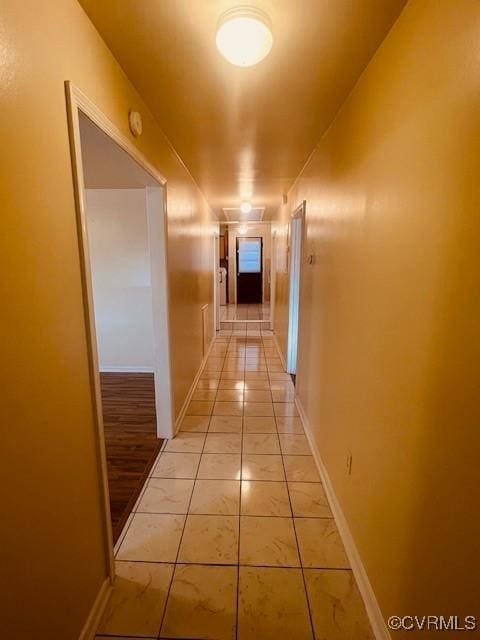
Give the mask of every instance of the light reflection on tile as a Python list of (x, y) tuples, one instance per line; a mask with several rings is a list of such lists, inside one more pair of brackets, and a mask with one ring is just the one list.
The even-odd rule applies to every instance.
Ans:
[(242, 479), (247, 480), (256, 480), (285, 481), (285, 476), (281, 455), (266, 455), (244, 454), (242, 458)]
[(239, 480), (241, 467), (241, 454), (212, 454), (204, 453), (201, 459), (197, 477), (200, 479), (230, 479)]

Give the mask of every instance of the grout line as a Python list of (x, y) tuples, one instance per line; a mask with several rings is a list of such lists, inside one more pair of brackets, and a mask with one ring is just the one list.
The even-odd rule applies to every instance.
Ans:
[[(236, 605), (236, 616), (235, 629), (236, 639), (238, 640), (239, 632), (239, 611), (240, 589), (240, 553), (241, 531), (242, 505), (243, 462), (244, 437), (245, 435), (244, 430), (245, 404), (245, 377), (244, 380), (243, 402), (242, 421), (241, 449), (240, 454), (240, 492), (239, 507), (238, 530), (237, 564), (237, 582)], [(246, 350), (245, 348), (244, 358), (244, 362), (246, 362)]]
[(292, 515), (292, 523), (297, 547), (297, 551), (300, 565), (305, 596), (309, 615), (312, 638), (315, 638), (315, 631), (313, 623), (313, 619), (310, 605), (305, 577), (304, 568), (300, 550), (296, 528), (295, 523), (294, 511), (291, 499), (289, 483), (288, 484), (286, 469), (285, 467), (283, 451), (282, 452), (282, 464), (285, 476), (287, 492), (291, 511)]
[[(158, 637), (160, 638), (166, 614), (172, 586), (178, 563), (178, 559), (183, 539), (187, 521), (196, 485), (196, 478), (195, 476), (189, 500), (182, 530), (173, 567), (172, 575), (169, 584), (163, 612), (158, 633)], [(206, 441), (206, 436), (205, 434), (196, 473), (197, 477)], [(194, 394), (197, 389), (198, 381), (193, 392)]]

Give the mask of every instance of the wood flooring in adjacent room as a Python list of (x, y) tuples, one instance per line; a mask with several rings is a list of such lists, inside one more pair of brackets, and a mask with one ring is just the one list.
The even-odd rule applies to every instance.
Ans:
[(162, 440), (157, 439), (154, 382), (154, 374), (146, 373), (100, 373), (109, 489), (114, 542), (118, 538), (161, 447)]

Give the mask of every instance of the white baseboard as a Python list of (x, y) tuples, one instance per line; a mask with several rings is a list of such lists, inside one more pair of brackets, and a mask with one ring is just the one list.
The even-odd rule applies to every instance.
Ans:
[(106, 578), (101, 587), (91, 610), (79, 637), (79, 640), (94, 640), (99, 623), (113, 591), (113, 586), (110, 578)]
[(199, 368), (191, 385), (188, 392), (186, 397), (183, 403), (180, 411), (175, 421), (175, 434), (178, 433), (180, 426), (182, 421), (185, 416), (187, 409), (192, 397), (196, 386), (202, 374), (206, 364), (208, 358), (212, 348), (215, 341), (215, 336), (213, 336), (211, 340), (207, 350), (203, 358)]
[(276, 334), (274, 332), (273, 336), (274, 342), (278, 352), (282, 365), (286, 372), (287, 368), (287, 367), (285, 359), (279, 344), (278, 341)]
[(328, 473), (314, 439), (310, 425), (300, 399), (296, 397), (295, 402), (308, 440), (321, 477), (322, 483), (338, 528), (348, 558), (367, 612), (368, 617), (376, 640), (391, 640), (391, 636), (387, 628), (380, 608), (346, 519), (335, 492)]
[(152, 366), (136, 366), (129, 365), (125, 366), (100, 366), (100, 373), (114, 373), (118, 372), (131, 373), (154, 373), (154, 370)]

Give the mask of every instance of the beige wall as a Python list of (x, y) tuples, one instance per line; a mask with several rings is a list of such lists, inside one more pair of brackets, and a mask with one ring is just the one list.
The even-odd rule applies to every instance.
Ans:
[(140, 111), (144, 120), (144, 134), (134, 142), (168, 180), (168, 212), (172, 347), (175, 401), (177, 412), (202, 358), (201, 305), (211, 302), (212, 241), (209, 208), (184, 167), (166, 141), (155, 122), (75, 0), (46, 0), (40, 4), (33, 0), (3, 0), (0, 12), (0, 136), (1, 214), (0, 253), (3, 266), (0, 281), (2, 366), (1, 387), (1, 497), (3, 525), (0, 536), (2, 585), (1, 634), (4, 638), (76, 640), (107, 571), (102, 537), (101, 510), (88, 366), (64, 88), (64, 80), (71, 80), (128, 136), (127, 115), (130, 108)]
[[(317, 148), (289, 196), (289, 205), (278, 214), (276, 228), (281, 249), (290, 212), (304, 199), (308, 202), (305, 255), (316, 254), (312, 267), (304, 259), (298, 392), (318, 446), (384, 614), (480, 614), (480, 595), (478, 577), (479, 542), (480, 360), (480, 302), (478, 293), (480, 273), (480, 113), (478, 100), (480, 81), (480, 3), (476, 0), (411, 0)], [(276, 332), (285, 349), (287, 289), (286, 274), (278, 274)], [(352, 476), (346, 475), (345, 462), (348, 450), (353, 454)]]

